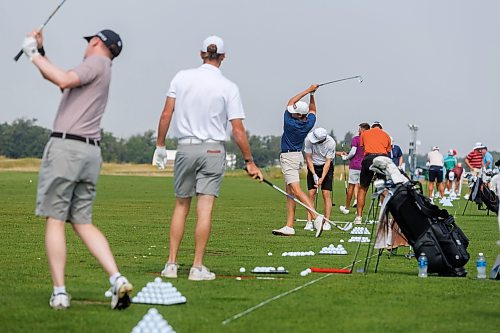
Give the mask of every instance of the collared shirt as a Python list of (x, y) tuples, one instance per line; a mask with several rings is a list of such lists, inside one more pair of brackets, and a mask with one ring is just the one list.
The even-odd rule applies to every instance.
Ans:
[(244, 119), (245, 115), (238, 87), (221, 73), (220, 69), (212, 65), (204, 64), (199, 67), (178, 72), (171, 82), (167, 96), (175, 99), (175, 104), (172, 124), (173, 136), (178, 138), (193, 137), (202, 140), (210, 140), (225, 141), (227, 137), (226, 132), (228, 121), (235, 119)]
[(349, 169), (356, 170), (361, 170), (361, 167), (362, 161), (364, 157), (364, 149), (360, 144), (360, 136), (354, 136), (352, 139), (351, 144), (351, 148), (354, 147), (356, 148), (356, 151), (354, 155), (350, 160), (349, 165)]
[(384, 131), (377, 127), (375, 127), (368, 130), (362, 132), (360, 136), (360, 145), (364, 147), (364, 151), (365, 155), (372, 154), (387, 154), (391, 149), (391, 139), (389, 135)]
[(442, 154), (437, 150), (433, 150), (427, 154), (427, 159), (429, 163), (430, 166), (441, 166), (441, 168), (444, 164), (444, 159)]
[(304, 142), (304, 152), (307, 154), (311, 154), (311, 157), (313, 165), (324, 165), (327, 159), (331, 159), (331, 163), (334, 164), (335, 150), (336, 145), (335, 141), (331, 136), (327, 135), (325, 141), (321, 143), (317, 143), (313, 144), (307, 136)]
[(403, 156), (403, 153), (399, 145), (394, 145), (393, 146), (390, 152), (389, 151), (389, 156), (395, 165), (399, 167), (399, 158)]
[(483, 155), (479, 152), (476, 150), (471, 151), (466, 157), (466, 159), (468, 159), (471, 166), (478, 169), (482, 168), (483, 159)]
[(294, 151), (301, 151), (303, 148), (304, 141), (309, 131), (313, 128), (316, 121), (316, 117), (314, 113), (308, 113), (306, 122), (305, 120), (293, 118), (289, 112), (285, 109), (284, 115), (284, 119), (283, 134), (281, 140), (281, 152)]
[[(486, 152), (483, 158), (483, 163), (487, 170), (491, 170), (493, 169), (494, 161), (492, 154), (488, 152)], [(490, 162), (489, 164), (487, 163)]]
[(107, 102), (111, 76), (111, 60), (107, 57), (99, 55), (93, 55), (84, 59), (82, 63), (71, 70), (78, 76), (80, 83), (79, 87), (65, 89), (54, 121), (53, 132), (59, 132), (68, 133), (94, 139), (100, 139), (100, 124)]
[(446, 170), (450, 170), (450, 171), (454, 168), (457, 163), (457, 158), (451, 155), (447, 155), (444, 159), (444, 165)]

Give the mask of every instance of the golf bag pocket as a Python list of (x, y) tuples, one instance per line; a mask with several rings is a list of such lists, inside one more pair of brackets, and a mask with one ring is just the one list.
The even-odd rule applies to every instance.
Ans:
[(421, 235), (418, 240), (414, 243), (413, 247), (417, 258), (421, 253), (425, 253), (428, 259), (428, 273), (443, 273), (452, 270), (452, 267), (446, 259), (443, 250), (442, 250), (438, 241), (434, 234), (434, 232), (429, 228), (426, 232)]
[(469, 261), (470, 257), (469, 253), (467, 251), (469, 240), (462, 231), (455, 223), (453, 216), (450, 216), (443, 221), (435, 220), (431, 223), (431, 227), (447, 260), (452, 267), (457, 267), (464, 266)]

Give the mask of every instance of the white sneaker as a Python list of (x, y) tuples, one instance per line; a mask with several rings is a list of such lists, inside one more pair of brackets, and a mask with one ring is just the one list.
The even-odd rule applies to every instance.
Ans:
[(353, 223), (357, 225), (361, 225), (362, 223), (362, 216), (356, 216), (353, 222)]
[(277, 235), (286, 236), (290, 236), (295, 235), (295, 232), (294, 228), (286, 226), (283, 227), (279, 229), (272, 230), (272, 234)]
[(166, 263), (164, 268), (161, 272), (161, 276), (163, 277), (170, 278), (177, 278), (178, 263)]
[(124, 276), (119, 276), (111, 288), (112, 295), (111, 304), (111, 309), (119, 309), (119, 310), (127, 308), (130, 304), (131, 300), (130, 299), (130, 295), (134, 287), (129, 282)]
[(321, 234), (323, 230), (324, 223), (324, 215), (320, 215), (322, 214), (318, 215), (314, 221), (314, 225), (316, 230), (316, 234), (315, 237), (319, 237)]
[(304, 230), (311, 231), (315, 230), (314, 229), (314, 227), (312, 221), (307, 221), (306, 226), (305, 224)]
[(343, 214), (349, 214), (350, 211), (344, 206), (340, 206), (339, 209)]
[(66, 309), (70, 307), (70, 296), (66, 293), (60, 293), (56, 295), (52, 294), (49, 301), (49, 305), (54, 309), (57, 310)]
[(216, 276), (216, 275), (208, 270), (205, 266), (201, 266), (201, 268), (195, 267), (191, 267), (188, 279), (193, 281), (214, 280)]
[(462, 197), (466, 200), (469, 200), (469, 196), (470, 198), (469, 194), (467, 194)]
[(330, 223), (327, 222), (323, 224), (323, 230), (325, 231), (329, 231), (331, 230), (331, 226)]

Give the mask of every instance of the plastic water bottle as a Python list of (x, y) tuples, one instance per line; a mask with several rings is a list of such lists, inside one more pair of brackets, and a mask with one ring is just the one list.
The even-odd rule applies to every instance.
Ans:
[(426, 278), (427, 276), (428, 261), (426, 256), (425, 253), (421, 253), (418, 259), (418, 267), (419, 271), (418, 272), (418, 276), (421, 277)]
[(485, 257), (483, 253), (479, 253), (476, 261), (477, 273), (477, 278), (480, 279), (486, 279), (486, 262)]

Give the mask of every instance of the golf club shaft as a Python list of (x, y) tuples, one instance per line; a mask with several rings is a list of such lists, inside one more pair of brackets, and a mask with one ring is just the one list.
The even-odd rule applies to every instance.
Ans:
[(355, 78), (361, 79), (361, 76), (357, 75), (359, 76), (354, 76), (341, 79), (331, 81), (319, 84), (318, 87), (325, 86), (323, 85), (328, 85), (334, 83), (343, 81), (353, 79), (357, 79)]
[[(286, 196), (290, 199), (299, 204), (308, 210), (312, 213), (318, 215), (320, 215), (316, 210), (308, 206), (293, 196), (289, 194), (277, 186), (265, 179), (263, 179), (263, 182), (272, 187)], [(347, 230), (339, 226), (334, 222), (329, 220), (329, 219), (324, 218), (324, 220), (334, 226), (343, 231)]]
[[(42, 25), (40, 26), (39, 31), (41, 31), (51, 19), (59, 9), (64, 3), (67, 0), (63, 0), (50, 15)], [(22, 55), (23, 53), (23, 51), (22, 48), (14, 58), (15, 61), (17, 62)]]

